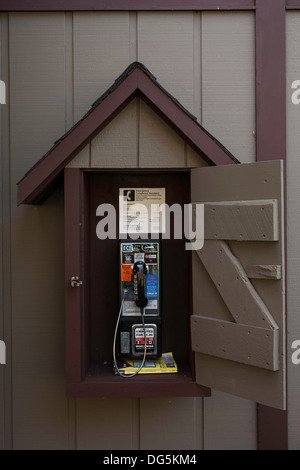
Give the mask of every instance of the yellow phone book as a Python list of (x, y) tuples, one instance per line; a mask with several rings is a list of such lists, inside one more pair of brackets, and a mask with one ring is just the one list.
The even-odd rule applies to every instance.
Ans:
[[(171, 352), (163, 353), (161, 357), (157, 359), (151, 360), (146, 360), (144, 365), (138, 374), (146, 374), (169, 373), (175, 373), (178, 371), (176, 363)], [(117, 361), (118, 368), (120, 372), (124, 375), (129, 375), (137, 371), (141, 364), (142, 359), (129, 359), (121, 359)], [(118, 374), (118, 370), (114, 367), (115, 374)]]

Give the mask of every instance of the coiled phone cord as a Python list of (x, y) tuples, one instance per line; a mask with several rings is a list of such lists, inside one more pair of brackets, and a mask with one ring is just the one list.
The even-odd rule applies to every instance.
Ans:
[(116, 325), (114, 334), (113, 347), (113, 358), (115, 366), (116, 369), (119, 375), (124, 378), (129, 378), (133, 377), (138, 374), (140, 370), (141, 370), (145, 363), (146, 357), (146, 352), (147, 348), (146, 341), (146, 332), (144, 320), (144, 310), (145, 309), (141, 308), (141, 314), (143, 326), (145, 343), (144, 349), (144, 353), (142, 362), (139, 368), (134, 373), (129, 375), (125, 375), (122, 371), (119, 370), (116, 359), (116, 340), (118, 328), (119, 323), (124, 303), (125, 297), (127, 291), (125, 288), (120, 308)]

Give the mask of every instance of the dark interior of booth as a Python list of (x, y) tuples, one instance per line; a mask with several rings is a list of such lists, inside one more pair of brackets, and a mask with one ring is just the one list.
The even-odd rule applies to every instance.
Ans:
[[(182, 237), (177, 240), (174, 236), (174, 223), (172, 210), (170, 220), (170, 238), (166, 239), (159, 235), (161, 246), (161, 306), (162, 328), (162, 353), (172, 352), (178, 367), (178, 374), (191, 378), (193, 374), (193, 357), (190, 346), (190, 323), (189, 316), (192, 312), (191, 251), (187, 250), (184, 235), (184, 205), (190, 203), (190, 172), (185, 170), (141, 171), (104, 171), (86, 172), (86, 202), (88, 209), (85, 231), (85, 248), (89, 254), (85, 269), (89, 288), (85, 296), (87, 300), (85, 307), (90, 313), (86, 315), (85, 336), (86, 349), (85, 358), (86, 377), (96, 379), (107, 378), (113, 380), (113, 340), (120, 307), (119, 246), (119, 188), (165, 188), (166, 205), (180, 204), (182, 211)], [(105, 239), (99, 239), (96, 232), (96, 227), (100, 219), (96, 214), (98, 206), (102, 204), (109, 204), (116, 209), (116, 237), (109, 236)], [(132, 380), (145, 380), (145, 377), (136, 377)], [(146, 380), (156, 380), (151, 377)]]

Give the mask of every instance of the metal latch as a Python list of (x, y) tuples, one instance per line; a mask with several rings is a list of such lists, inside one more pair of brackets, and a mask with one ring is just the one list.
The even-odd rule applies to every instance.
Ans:
[(81, 280), (80, 281), (78, 276), (73, 276), (70, 281), (71, 287), (79, 287), (83, 284)]

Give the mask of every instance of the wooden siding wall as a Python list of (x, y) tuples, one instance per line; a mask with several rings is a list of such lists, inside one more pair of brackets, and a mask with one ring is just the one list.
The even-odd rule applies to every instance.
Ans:
[[(2, 212), (2, 307), (0, 321), (0, 338), (5, 340), (7, 347), (7, 365), (0, 368), (0, 447), (19, 449), (250, 449), (256, 449), (256, 404), (214, 391), (211, 398), (117, 399), (66, 399), (64, 377), (64, 301), (63, 202), (62, 190), (58, 190), (42, 207), (16, 206), (16, 183), (68, 128), (87, 111), (89, 107), (130, 63), (137, 60), (145, 64), (163, 86), (177, 98), (217, 138), (242, 162), (255, 161), (255, 57), (255, 18), (252, 12), (196, 12), (84, 13), (1, 13), (1, 78), (6, 82), (8, 91), (7, 105), (1, 107), (2, 140), (1, 144)], [(77, 157), (108, 166), (181, 166), (200, 164), (192, 150), (140, 101), (135, 100)], [(148, 151), (149, 145), (154, 146), (159, 159), (152, 161)], [(98, 160), (106, 152), (107, 161)], [(168, 149), (163, 140), (168, 135)], [(119, 139), (125, 134), (131, 138)]]
[(300, 105), (296, 105), (292, 103), (291, 98), (292, 94), (295, 90), (291, 88), (293, 82), (300, 79), (300, 11), (287, 12), (287, 19), (286, 23), (287, 27), (287, 245), (288, 249), (287, 254), (287, 264), (288, 286), (287, 294), (288, 304), (288, 336), (287, 340), (288, 348), (288, 391), (289, 449), (297, 451), (300, 447), (299, 441), (300, 429), (300, 406), (299, 399), (300, 377), (300, 366), (292, 363), (291, 359), (292, 351), (291, 346), (294, 340), (299, 340), (300, 336), (299, 307), (299, 300), (300, 278), (299, 272), (300, 254), (299, 242), (300, 226), (300, 194), (299, 190), (300, 172)]

